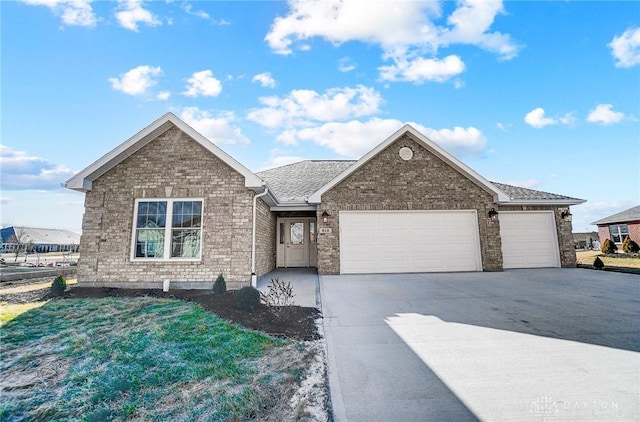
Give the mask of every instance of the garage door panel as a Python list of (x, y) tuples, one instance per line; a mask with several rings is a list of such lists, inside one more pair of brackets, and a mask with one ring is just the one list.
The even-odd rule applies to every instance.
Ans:
[(482, 269), (479, 249), (477, 218), (475, 211), (434, 212), (410, 211), (370, 211), (366, 212), (341, 212), (339, 217), (340, 223), (340, 239), (341, 273), (385, 273), (451, 271), (478, 271)]
[(552, 212), (501, 212), (499, 216), (500, 222), (500, 231), (502, 240), (503, 268), (526, 268), (559, 267), (559, 256), (554, 216)]

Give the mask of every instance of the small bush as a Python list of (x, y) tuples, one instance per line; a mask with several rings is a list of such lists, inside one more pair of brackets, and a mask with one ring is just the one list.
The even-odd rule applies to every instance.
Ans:
[(235, 292), (234, 296), (236, 307), (242, 310), (250, 310), (258, 308), (260, 304), (260, 291), (250, 286), (245, 286)]
[(217, 277), (217, 278), (214, 283), (213, 288), (213, 292), (214, 294), (218, 294), (226, 292), (227, 288), (226, 287), (226, 283), (222, 273)]
[(65, 277), (62, 275), (58, 275), (54, 280), (51, 286), (51, 293), (55, 296), (61, 296), (64, 292), (65, 291), (67, 286)]
[(275, 306), (290, 306), (294, 304), (293, 300), (295, 296), (290, 282), (285, 283), (277, 278), (271, 279), (271, 283), (269, 284), (267, 293), (261, 293), (261, 300), (267, 305), (272, 307)]
[(631, 240), (629, 236), (626, 236), (622, 245), (622, 248), (625, 253), (635, 253), (639, 251), (640, 247), (637, 242)]
[(618, 248), (617, 247), (614, 242), (609, 239), (605, 239), (603, 243), (600, 251), (606, 254), (611, 254), (616, 252)]
[(602, 260), (598, 257), (596, 257), (593, 263), (593, 266), (597, 269), (599, 270), (603, 268), (604, 266), (604, 264)]

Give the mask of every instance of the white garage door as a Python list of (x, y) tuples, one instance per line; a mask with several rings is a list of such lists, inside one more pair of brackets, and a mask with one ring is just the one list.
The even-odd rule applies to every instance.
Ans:
[(343, 211), (339, 213), (340, 233), (340, 251), (341, 273), (390, 273), (423, 272), (482, 271), (476, 211), (465, 211)]
[(504, 268), (523, 268), (560, 267), (559, 252), (553, 212), (503, 212), (499, 214)]

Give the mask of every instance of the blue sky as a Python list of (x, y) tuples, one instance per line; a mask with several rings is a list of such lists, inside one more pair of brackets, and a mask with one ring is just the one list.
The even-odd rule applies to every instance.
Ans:
[(473, 1), (443, 2), (298, 0), (287, 2), (147, 1), (27, 0), (1, 3), (1, 223), (80, 230), (84, 195), (60, 188), (61, 183), (170, 110), (254, 171), (305, 159), (357, 159), (407, 121), (490, 180), (586, 199), (587, 203), (572, 208), (574, 232), (595, 229), (588, 223), (640, 203), (640, 2), (521, 2)]

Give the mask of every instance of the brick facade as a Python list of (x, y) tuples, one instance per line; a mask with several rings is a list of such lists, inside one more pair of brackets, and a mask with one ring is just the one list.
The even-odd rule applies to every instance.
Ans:
[[(614, 223), (603, 225), (598, 225), (598, 231), (600, 242), (603, 243), (605, 239), (611, 239), (611, 233), (610, 235), (609, 225), (616, 225), (625, 224), (627, 225), (630, 239), (640, 244), (640, 221), (632, 221), (628, 222)], [(615, 244), (621, 249), (622, 242)]]
[(259, 198), (258, 202), (256, 224), (256, 275), (260, 276), (269, 272), (276, 268), (276, 218), (274, 213), (270, 211), (269, 206)]
[[(180, 130), (172, 127), (94, 181), (92, 189), (86, 193), (80, 256), (78, 267), (78, 282), (82, 285), (124, 287), (159, 288), (164, 280), (170, 280), (172, 288), (210, 288), (220, 272), (224, 274), (229, 288), (237, 288), (250, 282), (252, 237), (252, 200), (255, 193), (245, 187), (243, 177)], [(141, 198), (203, 198), (202, 246), (201, 260), (192, 262), (163, 261), (153, 262), (131, 261), (133, 213), (135, 200)], [(271, 224), (264, 214), (265, 205), (260, 201), (262, 229)], [(260, 241), (260, 250), (268, 254), (268, 242)], [(263, 272), (271, 265), (266, 261), (259, 263)]]
[[(323, 195), (317, 211), (318, 222), (322, 222), (322, 214), (325, 210), (331, 215), (327, 224), (319, 223), (320, 227), (331, 227), (331, 234), (320, 234), (318, 238), (318, 270), (320, 274), (339, 274), (340, 265), (339, 210), (477, 210), (482, 266), (485, 271), (497, 271), (502, 269), (502, 259), (499, 222), (486, 219), (488, 210), (495, 207), (493, 195), (457, 171), (449, 164), (414, 140), (410, 134), (405, 134)], [(399, 157), (398, 150), (405, 146), (411, 148), (414, 154), (411, 160), (405, 161)]]
[[(561, 265), (563, 267), (575, 267), (576, 259), (570, 222), (564, 221), (559, 215), (562, 208), (551, 206), (511, 206), (499, 207), (494, 203), (493, 195), (458, 171), (447, 162), (414, 140), (410, 134), (405, 134), (323, 195), (317, 211), (318, 222), (322, 222), (322, 213), (326, 211), (331, 215), (327, 224), (319, 223), (320, 227), (331, 228), (331, 234), (320, 234), (318, 238), (318, 270), (320, 274), (340, 274), (340, 249), (339, 210), (477, 210), (481, 257), (483, 271), (501, 271), (503, 267), (502, 249), (499, 220), (491, 220), (487, 218), (488, 209), (494, 208), (507, 211), (554, 210)], [(404, 146), (411, 148), (414, 154), (411, 160), (403, 161), (397, 152)]]

